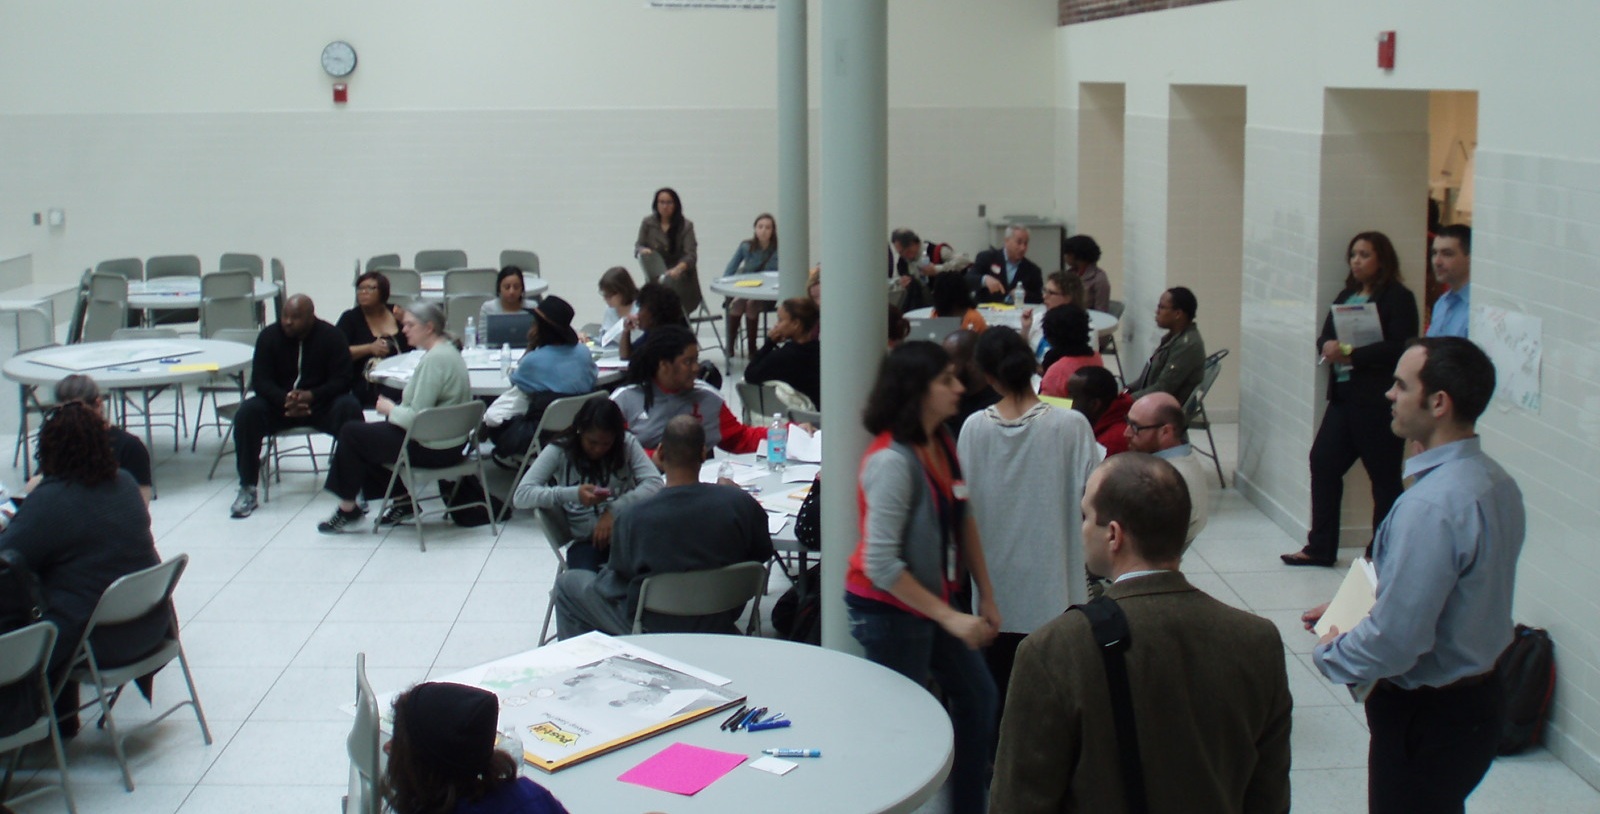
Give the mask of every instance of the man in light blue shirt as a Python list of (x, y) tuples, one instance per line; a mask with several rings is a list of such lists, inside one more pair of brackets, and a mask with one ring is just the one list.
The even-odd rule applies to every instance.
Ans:
[[(1315, 665), (1329, 679), (1342, 684), (1376, 684), (1365, 703), (1372, 743), (1369, 753), (1369, 812), (1461, 811), (1466, 797), (1484, 776), (1497, 751), (1504, 692), (1494, 673), (1495, 662), (1514, 636), (1511, 612), (1517, 561), (1524, 540), (1525, 513), (1522, 495), (1513, 478), (1483, 452), (1474, 426), (1495, 390), (1493, 362), (1474, 343), (1454, 336), (1421, 339), (1401, 356), (1388, 397), (1393, 407), (1392, 431), (1423, 449), (1405, 464), (1405, 475), (1417, 480), (1396, 502), (1374, 538), (1373, 557), (1378, 580), (1375, 603), (1369, 615), (1345, 633), (1333, 627), (1312, 652)], [(1320, 608), (1307, 614), (1308, 623), (1321, 616)]]
[(1436, 279), (1448, 289), (1434, 304), (1426, 333), (1428, 337), (1445, 336), (1468, 337), (1469, 323), (1471, 227), (1463, 224), (1454, 224), (1441, 228), (1434, 238), (1431, 249), (1432, 268)]

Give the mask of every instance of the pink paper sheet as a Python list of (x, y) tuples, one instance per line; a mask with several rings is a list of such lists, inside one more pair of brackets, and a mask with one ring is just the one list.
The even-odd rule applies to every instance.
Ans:
[(680, 743), (672, 745), (630, 769), (618, 778), (622, 781), (684, 795), (693, 795), (746, 761), (746, 755), (718, 751)]

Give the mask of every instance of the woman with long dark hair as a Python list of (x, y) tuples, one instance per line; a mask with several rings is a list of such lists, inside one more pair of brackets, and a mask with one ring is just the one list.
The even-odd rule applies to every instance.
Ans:
[(821, 312), (810, 298), (791, 298), (781, 303), (778, 320), (769, 332), (768, 340), (759, 351), (753, 353), (745, 372), (745, 381), (753, 383), (781, 380), (810, 399), (816, 408), (820, 409), (820, 372), (821, 364), (820, 345), (815, 336)]
[[(61, 679), (103, 591), (118, 577), (159, 564), (145, 502), (133, 476), (119, 467), (106, 431), (106, 423), (93, 405), (74, 399), (62, 403), (48, 414), (38, 434), (38, 460), (42, 476), (0, 538), (0, 548), (36, 574), (41, 584), (45, 608), (43, 619), (55, 623), (60, 634), (48, 666), (52, 683)], [(124, 664), (140, 658), (161, 643), (171, 620), (170, 610), (165, 607), (119, 628), (119, 635), (96, 643), (96, 655), (102, 667)], [(77, 684), (71, 682), (58, 695), (55, 708), (62, 735), (70, 738), (78, 732)]]
[(680, 197), (673, 188), (665, 187), (657, 190), (652, 199), (652, 211), (641, 223), (636, 241), (636, 255), (642, 256), (653, 253), (660, 256), (667, 269), (662, 280), (677, 293), (687, 314), (694, 311), (701, 304), (701, 294), (697, 276), (697, 243), (693, 222), (684, 216)]
[(565, 524), (560, 537), (573, 541), (567, 552), (568, 567), (597, 570), (604, 561), (615, 513), (656, 493), (663, 485), (662, 475), (646, 454), (636, 437), (627, 431), (621, 410), (610, 400), (596, 397), (581, 405), (570, 427), (549, 445), (545, 445), (516, 488), (513, 499), (515, 507), (549, 510), (548, 517)]
[[(774, 217), (768, 213), (761, 213), (753, 223), (754, 233), (750, 239), (741, 242), (727, 265), (723, 277), (731, 277), (778, 270), (778, 237)], [(749, 356), (755, 356), (758, 343), (757, 327), (760, 320), (760, 314), (774, 310), (774, 302), (734, 297), (726, 303), (727, 345), (732, 348), (737, 346), (738, 327), (741, 315), (746, 323)]]
[(1045, 372), (1040, 388), (1040, 394), (1055, 397), (1066, 397), (1066, 383), (1079, 368), (1090, 366), (1104, 367), (1103, 358), (1092, 344), (1092, 334), (1089, 316), (1083, 308), (1073, 304), (1063, 304), (1050, 309), (1041, 321), (1041, 333), (1048, 346), (1042, 365)]
[(963, 272), (955, 271), (939, 272), (932, 281), (931, 289), (933, 316), (958, 318), (962, 320), (961, 328), (979, 334), (986, 329), (987, 325), (982, 315), (976, 308)]
[[(951, 809), (958, 814), (985, 810), (986, 784), (997, 724), (995, 684), (978, 650), (992, 643), (1002, 624), (976, 524), (967, 507), (967, 490), (954, 440), (943, 423), (957, 411), (963, 388), (954, 364), (940, 345), (914, 340), (895, 347), (884, 360), (864, 412), (863, 425), (873, 437), (860, 469), (857, 498), (863, 509), (861, 537), (849, 563), (845, 598), (853, 637), (863, 646), (867, 658), (901, 673), (920, 685), (935, 677), (948, 703), (954, 730)], [(978, 614), (967, 613), (969, 579), (978, 589)]]
[(493, 299), (487, 300), (481, 305), (478, 317), (478, 324), (481, 330), (486, 329), (487, 316), (493, 315), (521, 313), (529, 309), (525, 296), (525, 284), (522, 270), (516, 266), (505, 266), (497, 273), (496, 295)]
[(430, 682), (419, 684), (396, 697), (393, 704), (393, 732), (381, 785), (381, 795), (396, 814), (567, 814), (565, 807), (547, 790), (519, 774), (521, 760), (495, 748), (499, 706), (497, 697), (488, 690), (454, 683)]
[(1360, 459), (1371, 481), (1373, 512), (1371, 529), (1375, 532), (1402, 491), (1403, 441), (1390, 430), (1391, 410), (1385, 395), (1393, 380), (1395, 368), (1408, 340), (1418, 336), (1419, 316), (1414, 294), (1401, 282), (1399, 258), (1389, 238), (1378, 232), (1363, 232), (1350, 239), (1346, 253), (1348, 269), (1344, 287), (1333, 305), (1375, 304), (1382, 331), (1382, 340), (1354, 348), (1337, 336), (1330, 310), (1318, 339), (1319, 363), (1328, 369), (1327, 408), (1310, 453), (1312, 512), (1306, 546), (1301, 551), (1280, 556), (1287, 565), (1333, 566), (1337, 559), (1344, 474)]

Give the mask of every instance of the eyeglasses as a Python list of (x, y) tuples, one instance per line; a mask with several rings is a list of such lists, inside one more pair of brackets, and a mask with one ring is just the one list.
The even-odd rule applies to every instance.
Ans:
[(1131, 420), (1125, 423), (1132, 434), (1137, 434), (1146, 430), (1160, 429), (1165, 424), (1155, 424), (1141, 425)]
[(1061, 291), (1056, 289), (1046, 288), (1043, 291), (1043, 296), (1059, 297), (1063, 295)]

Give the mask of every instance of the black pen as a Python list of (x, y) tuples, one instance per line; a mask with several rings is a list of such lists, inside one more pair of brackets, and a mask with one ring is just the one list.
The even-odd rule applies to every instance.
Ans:
[(722, 724), (719, 729), (726, 731), (748, 711), (748, 706), (741, 705), (739, 709)]

